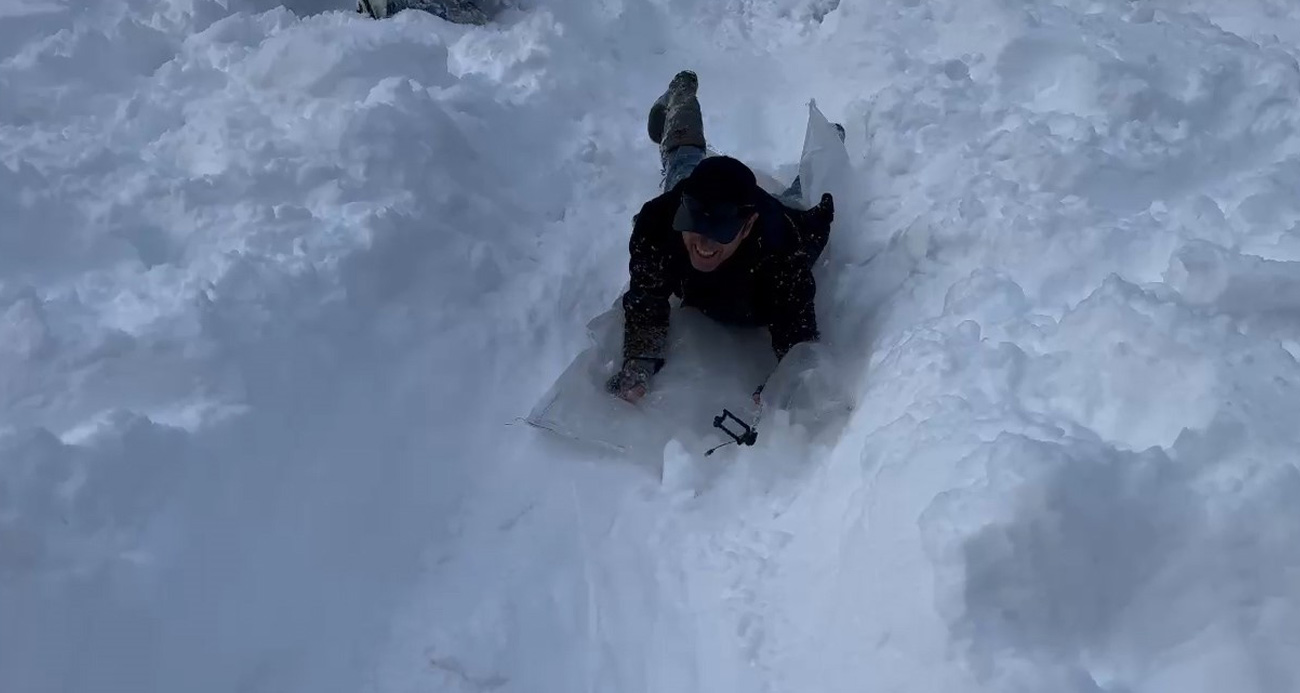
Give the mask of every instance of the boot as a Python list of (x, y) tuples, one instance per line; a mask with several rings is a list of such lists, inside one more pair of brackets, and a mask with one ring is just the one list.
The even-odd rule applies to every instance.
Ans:
[(357, 9), (357, 13), (367, 14), (374, 19), (384, 19), (388, 14), (388, 0), (358, 0)]
[(681, 71), (673, 78), (668, 88), (653, 104), (648, 115), (647, 126), (648, 136), (665, 152), (685, 145), (705, 148), (701, 108), (697, 98), (698, 78), (693, 71)]

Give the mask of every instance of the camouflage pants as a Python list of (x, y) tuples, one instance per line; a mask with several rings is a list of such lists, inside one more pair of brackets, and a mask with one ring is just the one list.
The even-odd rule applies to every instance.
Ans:
[(453, 23), (482, 25), (488, 23), (494, 14), (502, 8), (502, 0), (388, 0), (388, 16), (392, 16), (400, 11), (410, 9), (428, 12)]

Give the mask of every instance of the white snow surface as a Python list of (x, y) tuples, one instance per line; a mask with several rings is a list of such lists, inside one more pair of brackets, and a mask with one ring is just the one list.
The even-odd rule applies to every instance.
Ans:
[[(1300, 690), (1300, 365), (1300, 19), (1291, 0), (558, 0), (526, 3), (487, 27), (456, 26), (415, 11), (376, 23), (342, 0), (6, 0), (0, 4), (0, 690), (7, 692), (847, 692), (1272, 693)], [(852, 166), (818, 282), (824, 341), (837, 352), (857, 409), (839, 441), (819, 445), (778, 420), (752, 448), (727, 448), (710, 458), (670, 443), (666, 466), (709, 470), (682, 484), (599, 454), (559, 448), (518, 421), (586, 343), (585, 322), (615, 302), (625, 283), (630, 218), (658, 187), (658, 154), (645, 135), (645, 110), (675, 71), (697, 70), (713, 145), (786, 177), (798, 158), (810, 99), (847, 129)]]

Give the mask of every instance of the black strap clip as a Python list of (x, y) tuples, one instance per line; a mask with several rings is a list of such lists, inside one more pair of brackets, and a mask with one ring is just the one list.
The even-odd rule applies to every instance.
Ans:
[[(724, 443), (711, 449), (705, 453), (707, 457), (723, 446), (734, 444), (753, 446), (757, 439), (757, 431), (724, 407), (723, 414), (714, 418), (713, 426), (727, 434), (733, 441), (729, 443)], [(739, 425), (740, 431), (734, 431), (726, 425), (730, 420)]]

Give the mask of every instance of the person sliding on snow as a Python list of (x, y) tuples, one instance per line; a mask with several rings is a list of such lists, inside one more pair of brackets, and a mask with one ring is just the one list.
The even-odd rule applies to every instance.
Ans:
[[(820, 339), (814, 304), (816, 287), (811, 269), (827, 243), (834, 214), (832, 196), (824, 193), (818, 205), (806, 211), (791, 207), (761, 188), (749, 166), (729, 156), (708, 156), (697, 89), (699, 77), (692, 71), (679, 72), (649, 111), (648, 124), (650, 139), (659, 145), (664, 178), (660, 195), (645, 203), (634, 219), (630, 242), (630, 286), (621, 299), (625, 319), (622, 368), (607, 382), (607, 390), (634, 404), (645, 395), (651, 379), (665, 364), (671, 296), (678, 295), (683, 303), (724, 324), (769, 328), (773, 352), (780, 361), (795, 344)], [(798, 178), (782, 198), (798, 188)], [(753, 395), (758, 401), (762, 386)]]

